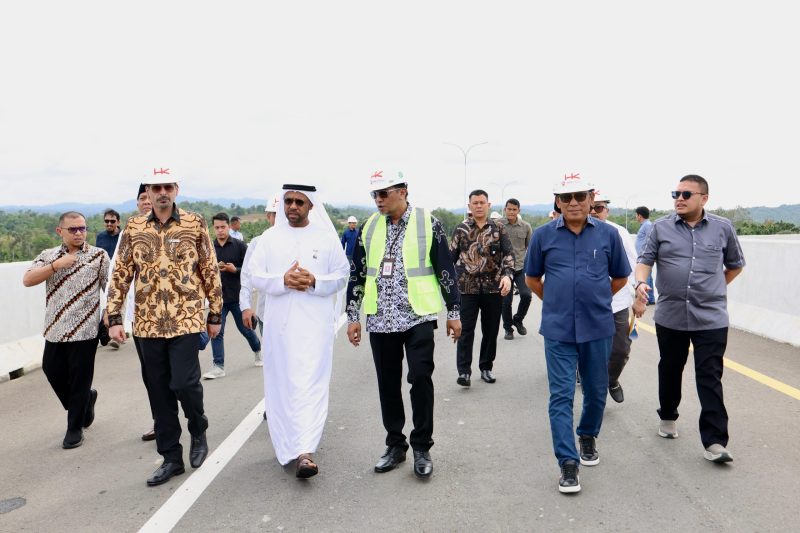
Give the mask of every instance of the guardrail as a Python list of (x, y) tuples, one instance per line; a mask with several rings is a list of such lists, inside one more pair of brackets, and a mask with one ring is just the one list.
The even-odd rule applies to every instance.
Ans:
[[(796, 274), (800, 260), (800, 235), (782, 235), (778, 236), (749, 236), (740, 238), (747, 263), (745, 270), (729, 287), (728, 306), (732, 326), (768, 338), (800, 347), (800, 277)], [(44, 317), (44, 284), (27, 289), (21, 284), (22, 277), (30, 262), (0, 264), (0, 281), (5, 301), (0, 312), (0, 382), (15, 377), (40, 365), (43, 343), (41, 333)]]

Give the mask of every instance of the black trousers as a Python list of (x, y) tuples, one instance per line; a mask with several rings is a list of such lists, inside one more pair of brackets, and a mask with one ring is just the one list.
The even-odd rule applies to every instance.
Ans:
[(410, 443), (413, 450), (426, 451), (432, 447), (434, 392), (432, 377), (434, 369), (434, 331), (437, 323), (432, 321), (422, 323), (404, 332), (394, 333), (370, 333), (370, 340), (377, 376), (383, 424), (387, 433), (386, 446), (407, 446), (404, 433), (405, 417), (401, 386), (404, 347), (408, 366), (407, 382), (411, 385), (410, 394), (414, 429), (410, 432)]
[(90, 391), (93, 378), (96, 350), (98, 343), (98, 338), (88, 340), (69, 342), (55, 342), (45, 341), (42, 364), (42, 369), (52, 388), (62, 405), (67, 411), (67, 430), (78, 430), (83, 428), (90, 397)]
[(170, 338), (139, 338), (143, 354), (148, 391), (155, 422), (154, 426), (158, 453), (164, 457), (165, 462), (183, 463), (182, 448), (180, 443), (181, 427), (178, 415), (178, 402), (180, 402), (187, 421), (190, 434), (194, 436), (202, 435), (208, 427), (208, 420), (204, 414), (203, 399), (203, 390), (200, 380), (200, 366), (198, 358), (199, 346), (199, 332)]
[(496, 356), (497, 340), (500, 323), (502, 307), (502, 296), (498, 293), (493, 294), (462, 294), (460, 312), (462, 328), (462, 332), (457, 344), (457, 368), (459, 374), (471, 374), (471, 367), (473, 356), (473, 345), (475, 329), (479, 311), (481, 316), (481, 329), (482, 337), (480, 349), (479, 370), (491, 370)]
[(150, 404), (151, 416), (152, 419), (155, 419), (155, 414), (153, 408), (153, 403), (152, 399), (150, 395), (150, 388), (148, 385), (144, 362), (143, 354), (141, 346), (141, 340), (139, 337), (133, 336), (133, 340), (134, 344), (140, 363), (141, 373), (143, 382), (147, 392), (148, 399)]
[(724, 405), (721, 379), (723, 372), (723, 358), (727, 343), (728, 328), (723, 328), (699, 331), (679, 331), (656, 324), (657, 335), (660, 353), (660, 359), (658, 367), (660, 408), (658, 412), (661, 420), (677, 420), (681, 395), (682, 373), (688, 357), (689, 342), (693, 347), (697, 390), (701, 408), (699, 428), (704, 448), (714, 444), (728, 445), (728, 415)]
[[(523, 269), (515, 272), (512, 282), (512, 290), (503, 298), (502, 309), (502, 314), (503, 326), (506, 331), (511, 330), (514, 321), (522, 322), (526, 316), (532, 301), (532, 291), (527, 286), (525, 282), (525, 274)], [(516, 286), (520, 297), (520, 301), (516, 313), (512, 313), (514, 286)]]
[(615, 333), (612, 339), (611, 355), (608, 363), (609, 386), (617, 386), (620, 375), (629, 359), (629, 355), (631, 346), (631, 340), (629, 336), (629, 316), (630, 310), (627, 308), (613, 314), (615, 325)]

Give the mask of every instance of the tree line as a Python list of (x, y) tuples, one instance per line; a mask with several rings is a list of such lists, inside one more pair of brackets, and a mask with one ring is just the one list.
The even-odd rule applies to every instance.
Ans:
[[(55, 230), (60, 215), (30, 211), (8, 212), (0, 210), (0, 263), (32, 260), (44, 249), (58, 246), (61, 241)], [(265, 204), (245, 208), (234, 203), (226, 207), (205, 201), (180, 203), (181, 208), (202, 214), (207, 220), (213, 238), (211, 217), (218, 212), (225, 212), (230, 216), (242, 217), (242, 232), (248, 242), (269, 227), (264, 214)], [(733, 221), (739, 235), (800, 234), (800, 226), (789, 222), (768, 220), (755, 222), (747, 208), (737, 207), (733, 209), (719, 209), (710, 211)], [(361, 224), (375, 209), (359, 206), (338, 207), (326, 205), (326, 209), (340, 235), (346, 225), (347, 216), (355, 216)], [(431, 211), (442, 223), (448, 235), (452, 234), (455, 228), (463, 219), (463, 214), (442, 208)], [(102, 213), (87, 218), (87, 241), (93, 245), (98, 232), (105, 231)], [(540, 213), (523, 212), (522, 216), (534, 229), (549, 221), (548, 217)], [(624, 210), (612, 209), (609, 219), (625, 227), (626, 221)], [(632, 210), (627, 216), (627, 230), (634, 234), (640, 229)], [(668, 211), (651, 211), (651, 220), (655, 220)], [(123, 225), (133, 213), (121, 213), (121, 221)]]

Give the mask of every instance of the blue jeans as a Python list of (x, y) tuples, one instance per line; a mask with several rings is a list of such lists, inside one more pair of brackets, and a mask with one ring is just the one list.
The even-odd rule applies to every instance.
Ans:
[(229, 311), (233, 317), (238, 330), (245, 338), (254, 352), (261, 351), (261, 344), (255, 332), (244, 325), (242, 317), (242, 313), (238, 301), (231, 303), (223, 303), (221, 315), (221, 326), (219, 334), (211, 341), (213, 356), (213, 364), (224, 368), (224, 335), (227, 315)]
[(651, 289), (648, 294), (648, 304), (654, 304), (655, 302), (655, 293), (653, 281), (652, 272), (651, 273), (647, 279), (647, 285), (652, 288)]
[(608, 385), (608, 363), (611, 351), (612, 337), (581, 343), (566, 343), (545, 338), (545, 352), (550, 393), (549, 406), (549, 414), (554, 451), (560, 465), (569, 460), (580, 461), (573, 431), (574, 422), (573, 406), (576, 383), (575, 376), (577, 367), (579, 369), (583, 391), (583, 408), (576, 434), (597, 437), (601, 426), (606, 401)]

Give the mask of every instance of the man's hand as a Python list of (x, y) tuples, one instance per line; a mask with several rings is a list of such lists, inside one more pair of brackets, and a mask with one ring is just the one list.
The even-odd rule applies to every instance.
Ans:
[(447, 335), (452, 337), (455, 344), (459, 338), (462, 331), (461, 320), (446, 320), (446, 327)]
[[(354, 346), (358, 347), (361, 340), (361, 326), (360, 322), (349, 323), (347, 331), (348, 339)], [(459, 329), (460, 331), (460, 324)]]
[(502, 276), (499, 287), (500, 289), (500, 295), (505, 296), (510, 292), (511, 286), (511, 279), (507, 276)]
[(636, 289), (636, 293), (637, 299), (645, 303), (649, 300), (649, 292), (652, 290), (650, 286), (645, 283), (640, 283)]
[(70, 254), (66, 254), (61, 257), (55, 261), (53, 263), (57, 270), (59, 270), (72, 267), (77, 260), (77, 255)]
[(634, 314), (636, 318), (641, 318), (644, 314), (646, 310), (646, 298), (644, 302), (641, 299), (637, 298), (634, 302), (632, 307)]
[(207, 324), (207, 333), (210, 339), (213, 339), (217, 337), (221, 329), (221, 325), (219, 324)]
[(244, 309), (246, 310), (242, 310), (242, 317), (244, 325), (249, 329), (254, 329), (253, 325), (251, 321), (253, 316), (253, 311), (250, 309)]
[(299, 266), (298, 262), (296, 260), (284, 276), (284, 284), (287, 288), (300, 291), (304, 291), (311, 287), (315, 286), (315, 278), (311, 272)]
[(301, 282), (304, 286), (304, 290), (315, 286), (315, 282), (316, 280), (313, 274), (309, 271), (297, 265), (297, 272), (300, 278)]
[(109, 336), (114, 340), (121, 344), (125, 342), (126, 338), (123, 326), (121, 325), (116, 325), (109, 328)]
[(102, 321), (106, 328), (110, 327), (109, 326), (108, 314), (107, 309), (104, 309), (102, 315)]

